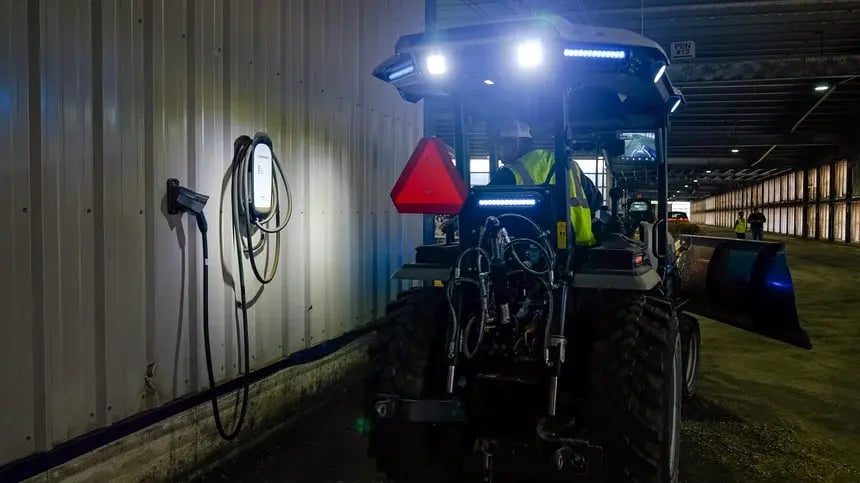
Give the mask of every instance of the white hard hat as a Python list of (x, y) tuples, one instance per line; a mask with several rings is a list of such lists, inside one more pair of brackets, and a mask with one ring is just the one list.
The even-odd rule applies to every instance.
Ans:
[(529, 125), (525, 122), (516, 120), (507, 120), (503, 125), (501, 132), (501, 138), (532, 138)]

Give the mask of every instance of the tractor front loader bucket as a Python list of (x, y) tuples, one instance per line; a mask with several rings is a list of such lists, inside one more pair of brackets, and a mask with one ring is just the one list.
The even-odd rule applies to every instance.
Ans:
[(680, 241), (681, 248), (677, 261), (677, 272), (679, 279), (679, 295), (689, 300), (683, 309), (721, 322), (805, 349), (812, 349), (810, 338), (799, 323), (795, 301), (793, 284), (786, 260), (784, 243), (741, 240), (713, 237), (682, 235)]

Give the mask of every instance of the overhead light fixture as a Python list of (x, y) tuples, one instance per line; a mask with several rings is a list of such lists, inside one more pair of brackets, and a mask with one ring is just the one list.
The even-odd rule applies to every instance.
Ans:
[(487, 79), (483, 81), (484, 84), (489, 85), (495, 85), (495, 82), (489, 79)]
[(687, 184), (685, 184), (684, 187), (687, 188), (690, 186)]
[(711, 174), (712, 172), (712, 170), (706, 170), (706, 174)]
[(822, 92), (826, 91), (830, 89), (830, 85), (826, 83), (819, 83), (814, 87), (814, 91), (817, 92)]
[(528, 68), (535, 68), (543, 62), (543, 46), (539, 40), (530, 40), (524, 42), (517, 46), (516, 51), (517, 62), (521, 67)]
[(695, 183), (698, 183), (698, 180), (697, 179), (693, 179), (694, 184)]
[(626, 52), (623, 50), (597, 49), (563, 49), (563, 55), (567, 57), (592, 58), (607, 59), (615, 59), (620, 60), (626, 58)]
[(654, 77), (654, 83), (658, 83), (662, 77), (665, 73), (667, 68), (666, 64), (661, 64), (656, 73)]
[(678, 98), (673, 105), (670, 111), (670, 113), (674, 113), (677, 110), (681, 103), (682, 99), (680, 98)]
[(735, 154), (739, 153), (739, 149), (737, 148), (733, 148), (732, 147), (731, 152)]
[(428, 73), (432, 75), (444, 75), (447, 71), (447, 60), (444, 55), (438, 54), (430, 54), (426, 59), (426, 68)]

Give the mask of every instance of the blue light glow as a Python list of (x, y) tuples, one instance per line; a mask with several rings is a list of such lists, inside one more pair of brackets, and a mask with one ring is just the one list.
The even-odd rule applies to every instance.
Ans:
[(794, 284), (789, 280), (783, 280), (771, 279), (766, 282), (768, 286), (776, 288), (785, 289), (792, 289)]
[(533, 199), (482, 199), (478, 201), (478, 205), (486, 207), (531, 207), (536, 205), (537, 201)]
[(598, 49), (564, 49), (563, 54), (567, 57), (594, 58), (605, 59), (614, 59), (618, 60), (625, 59), (626, 55), (626, 52), (622, 50)]
[(414, 65), (409, 64), (389, 74), (389, 81), (394, 81), (413, 73), (415, 69)]

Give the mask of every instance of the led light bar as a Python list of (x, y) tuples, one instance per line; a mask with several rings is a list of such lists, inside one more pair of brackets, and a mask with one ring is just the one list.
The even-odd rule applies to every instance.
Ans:
[(528, 207), (535, 206), (538, 202), (534, 199), (482, 199), (478, 201), (478, 205), (488, 207)]
[(681, 98), (677, 99), (671, 108), (670, 113), (674, 113), (678, 108), (680, 105), (682, 100), (680, 99)]
[(626, 58), (626, 52), (623, 50), (599, 49), (584, 49), (579, 48), (575, 49), (563, 49), (563, 55), (567, 57), (591, 58), (606, 59), (613, 59), (620, 60)]
[(400, 79), (408, 75), (414, 73), (415, 69), (414, 65), (410, 63), (405, 66), (398, 69), (392, 72), (388, 76), (388, 81), (394, 81)]
[(658, 68), (656, 75), (655, 73), (654, 82), (655, 84), (658, 83), (666, 71), (666, 66), (667, 65), (663, 64)]

